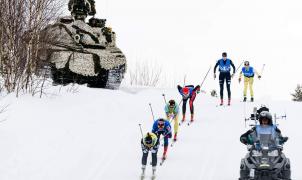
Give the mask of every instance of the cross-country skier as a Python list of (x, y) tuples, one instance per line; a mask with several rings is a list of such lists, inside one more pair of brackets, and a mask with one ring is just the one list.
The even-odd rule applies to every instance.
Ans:
[[(220, 72), (219, 76), (220, 94), (220, 98), (221, 100), (220, 105), (223, 105), (223, 99), (224, 83), (226, 80), (226, 84), (228, 95), (228, 105), (230, 105), (231, 99), (231, 88), (230, 90), (231, 79), (234, 75), (236, 70), (232, 60), (231, 60), (227, 58), (227, 54), (228, 53), (224, 52), (222, 54), (222, 59), (219, 59), (216, 64), (214, 68), (214, 80), (216, 77), (216, 70), (218, 66), (219, 68), (219, 72)], [(231, 76), (231, 66), (233, 69), (233, 73)]]
[(251, 100), (252, 103), (254, 100), (254, 98), (253, 85), (255, 73), (257, 75), (260, 80), (261, 76), (252, 66), (251, 68), (249, 61), (245, 61), (244, 63), (244, 67), (242, 69), (240, 73), (239, 80), (239, 84), (241, 81), (241, 77), (243, 73), (244, 77), (244, 92), (243, 90), (244, 97), (243, 101), (245, 102), (247, 99), (247, 89), (249, 85)]
[(158, 139), (160, 139), (160, 136), (163, 135), (164, 141), (164, 150), (162, 159), (165, 161), (168, 148), (169, 143), (168, 139), (172, 137), (171, 126), (168, 120), (162, 119), (164, 118), (160, 118), (154, 122), (152, 130), (152, 133), (156, 134)]
[(141, 146), (143, 154), (142, 159), (142, 176), (144, 176), (145, 171), (147, 162), (147, 158), (148, 158), (149, 151), (151, 151), (152, 157), (152, 167), (153, 175), (155, 175), (156, 168), (157, 164), (157, 155), (159, 144), (159, 140), (156, 135), (156, 134), (148, 132), (141, 141)]
[(183, 117), (182, 118), (182, 122), (186, 121), (185, 120), (186, 108), (186, 104), (189, 98), (189, 101), (191, 115), (191, 122), (193, 122), (194, 118), (194, 104), (193, 104), (197, 94), (198, 93), (200, 92), (200, 85), (198, 85), (195, 87), (192, 85), (188, 85), (184, 87), (181, 87), (179, 84), (177, 87), (179, 92), (182, 96), (183, 103), (182, 110)]
[(165, 111), (167, 119), (172, 119), (170, 120), (174, 121), (174, 136), (173, 140), (176, 141), (177, 139), (177, 135), (179, 126), (178, 121), (179, 107), (176, 103), (175, 100), (171, 99), (173, 100), (171, 100), (167, 103), (165, 107)]

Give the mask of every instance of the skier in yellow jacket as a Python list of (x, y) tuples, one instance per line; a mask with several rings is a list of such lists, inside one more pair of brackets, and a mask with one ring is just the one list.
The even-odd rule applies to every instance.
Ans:
[(251, 98), (251, 102), (255, 101), (254, 100), (253, 84), (254, 80), (254, 75), (256, 74), (260, 80), (261, 76), (254, 68), (250, 66), (249, 61), (245, 61), (244, 64), (244, 68), (243, 66), (241, 73), (240, 71), (239, 82), (240, 84), (241, 80), (242, 73), (244, 76), (244, 92), (243, 90), (244, 97), (243, 101), (246, 102), (247, 98), (247, 89), (249, 85), (250, 94)]
[(179, 125), (178, 121), (179, 107), (175, 101), (175, 100), (171, 99), (173, 100), (171, 100), (166, 104), (165, 108), (165, 112), (168, 120), (174, 120), (174, 136), (173, 140), (175, 141), (177, 140), (177, 136)]

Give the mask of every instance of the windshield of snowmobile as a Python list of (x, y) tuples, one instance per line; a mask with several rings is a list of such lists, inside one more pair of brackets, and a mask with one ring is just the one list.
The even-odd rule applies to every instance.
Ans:
[(259, 137), (259, 141), (262, 148), (263, 149), (267, 149), (271, 146), (269, 145), (272, 145), (272, 135), (270, 134), (260, 134)]

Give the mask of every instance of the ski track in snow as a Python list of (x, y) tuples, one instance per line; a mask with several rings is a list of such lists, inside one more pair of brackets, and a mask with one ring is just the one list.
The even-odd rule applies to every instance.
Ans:
[[(4, 102), (10, 102), (10, 107), (4, 115), (8, 119), (0, 124), (0, 180), (22, 180), (26, 179), (35, 180), (98, 180), (102, 179), (106, 180), (139, 179), (141, 172), (141, 151), (140, 142), (141, 136), (138, 124), (141, 123), (144, 133), (151, 130), (153, 121), (148, 103), (152, 103), (155, 118), (164, 117), (162, 93), (166, 94), (167, 100), (173, 98), (179, 101), (180, 97), (176, 89), (122, 88), (121, 92), (117, 90), (91, 89), (80, 86), (78, 93), (73, 94), (67, 93), (51, 98), (34, 98), (26, 96), (16, 99), (12, 96), (5, 97)], [(240, 161), (247, 153), (246, 147), (239, 142), (239, 136), (246, 131), (253, 122), (247, 122), (246, 128), (244, 118), (251, 114), (254, 106), (268, 105), (272, 111), (282, 115), (285, 111), (287, 115), (287, 120), (279, 120), (280, 128), (284, 136), (289, 136), (289, 140), (284, 147), (284, 153), (291, 159), (292, 167), (292, 179), (297, 180), (302, 179), (302, 172), (298, 171), (301, 167), (302, 159), (300, 154), (302, 150), (300, 129), (301, 125), (302, 103), (286, 102), (276, 102), (269, 100), (258, 101), (244, 104), (239, 100), (233, 99), (231, 107), (216, 107), (218, 99), (210, 97), (205, 94), (199, 94), (195, 101), (195, 121), (189, 126), (182, 124), (179, 129), (178, 140), (173, 147), (169, 147), (166, 162), (161, 166), (157, 166), (157, 180), (233, 180), (238, 178)], [(150, 179), (152, 172), (150, 163), (152, 158), (149, 154), (145, 179)], [(157, 158), (161, 158), (164, 148), (160, 146)], [(189, 118), (189, 108), (187, 104), (187, 118)]]

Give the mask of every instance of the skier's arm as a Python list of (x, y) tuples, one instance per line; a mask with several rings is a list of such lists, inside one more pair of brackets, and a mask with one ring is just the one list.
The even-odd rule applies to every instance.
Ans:
[(164, 110), (166, 114), (167, 116), (169, 112), (168, 108), (168, 105), (166, 105), (164, 109)]
[(171, 138), (172, 136), (171, 126), (169, 122), (167, 120), (166, 125), (164, 136), (165, 137)]
[(231, 59), (230, 62), (230, 63), (233, 69), (233, 74), (235, 74), (236, 69), (234, 64), (233, 63)]
[(241, 81), (242, 74), (242, 72), (243, 74), (242, 69), (239, 75), (239, 80), (238, 78), (240, 84)]
[(196, 91), (200, 91), (200, 85), (197, 85), (194, 89), (193, 91), (195, 92)]
[(216, 70), (219, 64), (219, 61), (217, 61), (217, 63), (215, 65), (214, 70), (214, 74), (216, 74)]
[(176, 103), (175, 105), (175, 116), (177, 116), (179, 112), (179, 107)]
[(156, 134), (158, 129), (157, 124), (158, 123), (154, 123), (152, 129), (152, 133), (155, 133)]
[(254, 132), (255, 129), (253, 128), (254, 129), (249, 130), (245, 133), (241, 135), (240, 139), (241, 143), (245, 144), (245, 145), (249, 144), (253, 144), (252, 140), (253, 141), (250, 137), (250, 134)]
[(178, 90), (181, 95), (183, 95), (182, 88), (180, 85), (177, 85)]
[(254, 73), (259, 77), (257, 78), (261, 78), (261, 76), (258, 72), (258, 71), (254, 69)]

